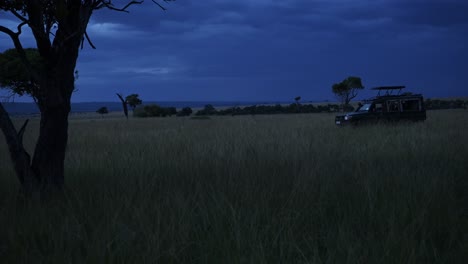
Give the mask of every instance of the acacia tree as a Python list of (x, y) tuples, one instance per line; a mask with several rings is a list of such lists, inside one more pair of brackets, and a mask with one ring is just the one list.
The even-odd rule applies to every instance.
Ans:
[[(25, 95), (29, 95), (36, 99), (34, 92), (38, 90), (38, 84), (32, 81), (29, 74), (20, 57), (16, 49), (9, 49), (0, 54), (0, 88), (4, 87), (11, 90), (12, 95), (17, 95), (21, 96)], [(42, 63), (37, 49), (28, 48), (24, 50), (28, 60), (35, 71), (41, 71), (43, 63)]]
[(102, 117), (104, 114), (108, 114), (109, 112), (107, 108), (108, 107), (102, 107), (100, 108), (95, 112), (101, 114)]
[[(27, 195), (37, 192), (44, 196), (63, 189), (64, 181), (64, 164), (68, 135), (68, 117), (70, 110), (71, 97), (74, 90), (75, 68), (79, 52), (85, 41), (94, 47), (87, 33), (87, 26), (93, 13), (100, 10), (107, 9), (119, 12), (127, 12), (130, 6), (141, 4), (145, 1), (130, 1), (121, 7), (115, 6), (113, 0), (0, 0), (0, 11), (8, 12), (18, 19), (18, 24), (16, 32), (0, 24), (0, 32), (9, 36), (32, 82), (38, 85), (29, 93), (34, 96), (41, 113), (39, 135), (32, 158), (24, 148), (22, 142), (23, 135), (27, 122), (17, 131), (4, 107), (0, 104), (0, 127), (6, 139), (15, 171), (21, 184), (23, 192)], [(43, 65), (40, 70), (34, 68), (19, 38), (25, 25), (31, 29), (39, 55)], [(156, 4), (165, 10), (162, 5), (152, 0)], [(161, 0), (166, 2), (175, 0)]]
[[(0, 53), (0, 87), (10, 91), (10, 96), (9, 97), (29, 95), (37, 102), (37, 95), (35, 94), (39, 89), (39, 85), (33, 80), (31, 78), (27, 68), (22, 61), (18, 51), (14, 48), (12, 48)], [(43, 70), (44, 64), (37, 49), (31, 48), (26, 48), (25, 51), (26, 56), (32, 68), (37, 72), (42, 72)], [(78, 71), (75, 71), (75, 81), (78, 77)]]
[(342, 81), (343, 82), (333, 84), (332, 89), (333, 92), (345, 107), (349, 106), (350, 101), (356, 97), (358, 93), (358, 90), (365, 88), (362, 84), (361, 78), (359, 77), (350, 76)]
[(133, 94), (126, 96), (126, 100), (125, 100), (134, 111), (137, 106), (142, 104), (142, 100), (140, 99), (138, 94)]

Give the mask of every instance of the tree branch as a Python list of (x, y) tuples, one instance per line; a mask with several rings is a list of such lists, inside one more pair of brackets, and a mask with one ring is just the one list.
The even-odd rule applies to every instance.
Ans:
[[(87, 32), (85, 30), (85, 36), (89, 44), (92, 48), (92, 49), (96, 49), (95, 45), (94, 45), (90, 39), (90, 38)], [(82, 47), (83, 49), (83, 44)]]
[(26, 21), (24, 21), (17, 26), (18, 32), (16, 34), (19, 36), (22, 32), (22, 28), (23, 26), (28, 24), (28, 22)]
[(21, 34), (21, 29), (26, 23), (27, 22), (23, 22), (17, 26), (19, 31), (16, 33), (9, 29), (5, 27), (0, 25), (0, 32), (2, 32), (10, 36), (16, 49), (17, 50), (19, 55), (27, 70), (35, 80), (38, 80), (39, 78), (38, 74), (34, 71), (31, 65), (31, 64), (27, 58), (26, 54), (22, 45), (19, 39), (19, 35)]
[[(154, 0), (150, 0), (157, 5), (164, 11), (168, 10), (160, 4)], [(165, 2), (167, 2), (166, 0)]]
[(23, 22), (28, 22), (28, 20), (17, 12), (18, 11), (13, 10), (9, 10), (12, 14)]
[(35, 188), (39, 183), (31, 167), (31, 160), (30, 156), (24, 148), (22, 142), (22, 137), (24, 133), (25, 128), (28, 122), (27, 120), (18, 134), (8, 114), (0, 102), (0, 128), (4, 135), (10, 151), (10, 156), (13, 162), (15, 170), (21, 183), (24, 190), (25, 194), (30, 194)]
[[(96, 1), (92, 8), (95, 10), (100, 9), (104, 7), (116, 11), (124, 12), (128, 13), (129, 11), (126, 9), (132, 5), (137, 4), (141, 4), (145, 1), (144, 0), (138, 1), (132, 1), (128, 3), (127, 4), (127, 5), (122, 8), (117, 8), (112, 5), (111, 1), (99, 0), (101, 1)], [(156, 1), (157, 0), (151, 0), (154, 4), (158, 5), (163, 11), (166, 11), (167, 9)], [(167, 3), (176, 0), (162, 0)]]
[(126, 9), (129, 7), (136, 4), (141, 4), (145, 1), (131, 1), (126, 4), (123, 8), (118, 8), (114, 7), (111, 1), (107, 1), (103, 0), (105, 1), (96, 2), (98, 3), (94, 9), (99, 9), (103, 7), (105, 7), (111, 10), (128, 13), (129, 11)]
[(29, 119), (26, 119), (26, 120), (23, 125), (20, 129), (18, 133), (17, 133), (20, 144), (22, 145), (24, 133), (27, 125), (29, 121)]
[(28, 23), (31, 29), (35, 39), (37, 47), (41, 56), (46, 57), (48, 56), (52, 45), (49, 35), (45, 28), (45, 19), (47, 19), (45, 12), (45, 8), (41, 5), (43, 1), (28, 1), (28, 5), (26, 5), (26, 9), (25, 11), (28, 15)]

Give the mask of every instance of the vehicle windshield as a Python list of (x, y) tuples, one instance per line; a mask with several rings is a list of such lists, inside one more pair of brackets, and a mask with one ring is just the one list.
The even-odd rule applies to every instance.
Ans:
[(363, 112), (368, 112), (370, 109), (372, 105), (373, 104), (368, 103), (370, 104), (365, 104), (358, 108), (356, 111)]

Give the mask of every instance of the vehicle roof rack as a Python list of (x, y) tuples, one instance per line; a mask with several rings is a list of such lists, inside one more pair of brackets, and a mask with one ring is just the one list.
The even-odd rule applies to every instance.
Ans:
[[(405, 88), (405, 86), (381, 86), (377, 87), (371, 88), (371, 90), (378, 90), (378, 94), (377, 96), (399, 95), (401, 91), (401, 90)], [(381, 91), (385, 91), (385, 94), (383, 95), (381, 95)], [(398, 90), (399, 91), (395, 93), (397, 94), (392, 94), (394, 93), (392, 92), (396, 90)]]

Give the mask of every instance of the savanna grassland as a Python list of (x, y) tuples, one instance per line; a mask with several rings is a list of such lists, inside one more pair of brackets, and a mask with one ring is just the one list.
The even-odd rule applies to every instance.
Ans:
[[(123, 119), (114, 117), (72, 118), (66, 166), (66, 198), (59, 202), (22, 204), (17, 198), (19, 185), (12, 170), (4, 138), (0, 138), (0, 263), (464, 263), (467, 258), (467, 229), (468, 111), (464, 110), (429, 111), (427, 122), (340, 128), (334, 125), (332, 114), (214, 117), (207, 120), (176, 118)], [(25, 144), (31, 151), (38, 127), (38, 120), (32, 120), (25, 137)]]

